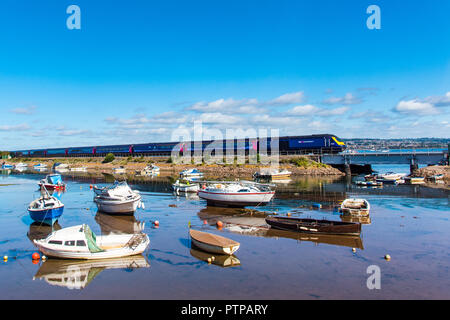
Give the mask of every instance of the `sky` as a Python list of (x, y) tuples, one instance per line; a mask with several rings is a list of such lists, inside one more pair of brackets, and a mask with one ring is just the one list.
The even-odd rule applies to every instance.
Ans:
[[(211, 139), (230, 130), (252, 130), (257, 133), (275, 130), (281, 135), (301, 135), (330, 133), (342, 138), (385, 138), (450, 137), (450, 1), (381, 0), (255, 1), (240, 0), (174, 1), (130, 0), (126, 1), (2, 0), (0, 4), (0, 150), (19, 150), (23, 149), (175, 141), (179, 132), (192, 132), (195, 123), (201, 123), (204, 139)], [(366, 10), (372, 4), (380, 8), (380, 29), (368, 29), (367, 20), (373, 15)], [(80, 7), (80, 29), (68, 29), (67, 20), (71, 21), (72, 12), (65, 12), (71, 4)]]

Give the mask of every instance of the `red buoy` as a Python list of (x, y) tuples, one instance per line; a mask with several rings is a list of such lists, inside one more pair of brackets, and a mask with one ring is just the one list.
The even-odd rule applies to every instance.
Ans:
[(204, 219), (203, 224), (207, 224), (207, 221), (205, 220)]
[(39, 260), (40, 258), (40, 257), (39, 253), (35, 252), (32, 254), (32, 259), (35, 260)]

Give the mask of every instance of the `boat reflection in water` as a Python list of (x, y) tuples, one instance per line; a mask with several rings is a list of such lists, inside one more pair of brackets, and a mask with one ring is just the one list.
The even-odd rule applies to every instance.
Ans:
[(137, 220), (134, 215), (112, 215), (98, 211), (95, 217), (96, 222), (99, 224), (101, 230), (101, 234), (105, 235), (113, 233), (118, 234), (136, 234), (144, 231), (145, 223)]
[[(321, 234), (308, 234), (281, 230), (271, 229), (266, 223), (265, 218), (269, 214), (255, 210), (226, 208), (228, 209), (208, 207), (203, 209), (198, 212), (198, 216), (202, 221), (206, 221), (210, 225), (215, 225), (218, 221), (222, 221), (224, 225), (223, 229), (229, 232), (252, 236), (288, 238), (300, 241), (309, 241), (318, 244), (322, 243), (332, 245), (342, 246), (364, 250), (362, 239), (360, 236), (335, 235)], [(370, 221), (370, 217), (343, 217), (354, 219), (365, 219)], [(360, 221), (351, 221), (355, 223)]]
[(69, 289), (83, 289), (102, 271), (106, 269), (124, 269), (130, 271), (139, 268), (147, 268), (151, 266), (145, 257), (141, 255), (127, 257), (88, 261), (80, 260), (50, 259), (44, 262), (43, 263), (33, 278), (33, 280), (39, 279), (43, 279), (50, 285), (65, 287)]
[(344, 222), (349, 222), (360, 223), (366, 225), (367, 225), (371, 224), (371, 220), (370, 216), (360, 216), (344, 215), (340, 215), (341, 220)]
[(53, 225), (44, 224), (40, 222), (34, 222), (30, 225), (29, 230), (27, 234), (27, 236), (33, 244), (33, 240), (37, 240), (44, 239), (51, 233), (58, 230), (62, 229), (57, 220)]
[(223, 267), (232, 267), (239, 266), (240, 264), (240, 260), (234, 255), (219, 255), (206, 252), (199, 250), (195, 248), (191, 248), (190, 253), (191, 255), (199, 260), (203, 261), (208, 262), (208, 258), (211, 258), (211, 263), (218, 266)]

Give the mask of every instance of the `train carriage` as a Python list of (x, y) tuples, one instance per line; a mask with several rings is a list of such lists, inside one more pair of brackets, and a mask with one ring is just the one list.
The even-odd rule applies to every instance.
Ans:
[(225, 140), (218, 141), (186, 142), (174, 142), (118, 145), (100, 146), (78, 147), (45, 149), (31, 150), (23, 150), (12, 152), (13, 156), (20, 157), (55, 157), (64, 156), (68, 157), (89, 156), (104, 156), (110, 152), (117, 156), (170, 156), (174, 150), (182, 154), (189, 153), (193, 156), (196, 151), (207, 152), (215, 155), (221, 147), (223, 155), (232, 152), (236, 155), (243, 153), (247, 155), (251, 152), (257, 152), (268, 153), (277, 152), (281, 155), (308, 154), (321, 154), (338, 153), (344, 151), (346, 147), (345, 143), (335, 135), (327, 134), (322, 135), (296, 136), (284, 136), (274, 140), (270, 137), (266, 138), (252, 138)]

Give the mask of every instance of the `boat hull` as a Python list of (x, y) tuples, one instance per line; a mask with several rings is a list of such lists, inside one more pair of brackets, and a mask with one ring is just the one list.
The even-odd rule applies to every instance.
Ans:
[(75, 259), (90, 260), (103, 259), (116, 258), (137, 255), (142, 253), (147, 248), (150, 243), (148, 236), (146, 235), (145, 241), (141, 243), (134, 249), (127, 247), (116, 249), (103, 251), (94, 253), (88, 252), (66, 251), (50, 249), (42, 245), (35, 240), (34, 243), (40, 251), (44, 254), (49, 257), (53, 257), (67, 259)]
[(61, 216), (63, 212), (64, 208), (64, 206), (60, 206), (62, 207), (43, 210), (34, 210), (28, 209), (30, 216), (34, 221), (45, 222), (50, 222), (55, 220)]
[(239, 249), (239, 245), (237, 245), (230, 247), (223, 248), (223, 247), (212, 245), (202, 242), (195, 240), (197, 239), (191, 238), (192, 244), (198, 248), (204, 251), (212, 253), (221, 254), (231, 255)]
[(137, 209), (141, 201), (141, 197), (140, 196), (135, 199), (126, 201), (118, 201), (102, 200), (94, 197), (94, 202), (96, 203), (98, 210), (105, 213), (114, 214), (133, 214)]
[(253, 193), (226, 193), (212, 192), (200, 190), (198, 192), (199, 197), (206, 200), (208, 205), (216, 206), (237, 207), (251, 206), (264, 205), (271, 201), (275, 193), (274, 191), (269, 192)]
[(359, 235), (361, 232), (361, 223), (355, 223), (323, 220), (309, 219), (286, 218), (280, 217), (276, 218), (272, 217), (269, 217), (265, 219), (268, 224), (273, 228), (281, 230), (301, 232), (305, 233), (320, 234), (350, 235)]

